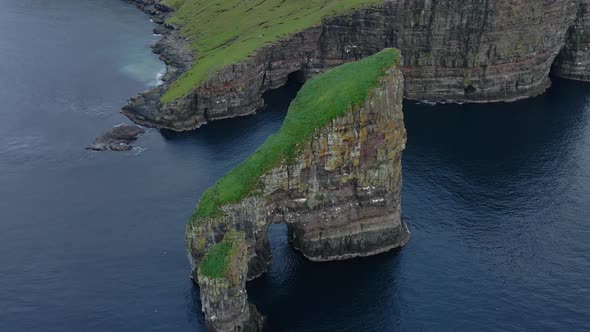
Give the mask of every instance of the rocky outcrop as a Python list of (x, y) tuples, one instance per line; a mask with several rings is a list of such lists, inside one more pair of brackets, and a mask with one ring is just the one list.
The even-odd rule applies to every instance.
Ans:
[(198, 270), (198, 281), (200, 288), (200, 294), (202, 310), (204, 312), (207, 324), (209, 330), (222, 332), (249, 331), (262, 331), (262, 318), (253, 305), (249, 305), (245, 288), (247, 269), (246, 245), (244, 239), (244, 233), (231, 231), (226, 233), (223, 240), (210, 251)]
[[(256, 179), (253, 191), (238, 201), (220, 206), (220, 213), (194, 220), (187, 226), (187, 244), (194, 277), (195, 270), (212, 245), (219, 242), (229, 230), (244, 232), (248, 249), (248, 278), (253, 278), (265, 272), (270, 256), (266, 231), (271, 222), (287, 222), (292, 244), (307, 258), (318, 261), (337, 260), (381, 253), (403, 245), (410, 236), (401, 216), (400, 194), (401, 190), (401, 157), (406, 139), (402, 110), (403, 90), (403, 76), (398, 66), (392, 66), (379, 80), (378, 86), (371, 89), (366, 100), (358, 105), (352, 105), (346, 113), (331, 120), (302, 143), (292, 158), (283, 160)], [(293, 103), (298, 104), (298, 99), (305, 99), (305, 86)], [(266, 154), (263, 147), (257, 153)], [(202, 197), (200, 204), (205, 204)]]
[[(537, 0), (460, 0), (446, 1), (420, 0), (416, 1), (389, 0), (380, 5), (355, 11), (349, 14), (324, 19), (320, 26), (313, 27), (260, 49), (246, 60), (222, 69), (183, 98), (167, 104), (138, 102), (132, 101), (126, 109), (126, 114), (139, 123), (179, 130), (187, 130), (197, 128), (208, 121), (251, 114), (263, 105), (262, 94), (285, 83), (290, 73), (306, 79), (348, 61), (353, 61), (375, 53), (386, 47), (398, 47), (405, 57), (404, 72), (406, 78), (405, 95), (411, 99), (438, 101), (467, 102), (511, 101), (543, 93), (550, 84), (548, 77), (551, 65), (565, 43), (568, 29), (575, 21), (582, 27), (586, 20), (580, 16), (580, 5), (568, 0), (543, 1)], [(570, 30), (569, 39), (580, 37)]]
[(103, 151), (110, 149), (114, 151), (126, 151), (132, 149), (131, 144), (137, 140), (141, 134), (145, 133), (144, 129), (136, 125), (122, 124), (124, 125), (119, 125), (109, 130), (97, 138), (94, 143), (87, 147), (88, 150)]
[(576, 3), (576, 17), (574, 23), (568, 30), (565, 46), (554, 63), (552, 69), (552, 74), (561, 77), (570, 79), (587, 81), (590, 80), (590, 0), (578, 0)]

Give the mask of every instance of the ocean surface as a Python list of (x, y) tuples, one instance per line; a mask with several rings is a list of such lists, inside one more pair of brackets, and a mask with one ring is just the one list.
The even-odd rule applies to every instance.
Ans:
[[(242, 161), (279, 127), (297, 87), (286, 87), (267, 96), (268, 109), (255, 116), (218, 122), (194, 132), (180, 134), (149, 129), (131, 152), (93, 152), (83, 149), (105, 130), (128, 120), (118, 112), (128, 97), (157, 83), (164, 66), (148, 48), (155, 38), (149, 18), (121, 0), (0, 0), (0, 262), (0, 331), (204, 331), (197, 287), (191, 282), (184, 244), (185, 223), (201, 193), (233, 166)], [(404, 157), (403, 211), (413, 237), (403, 249), (370, 258), (323, 264), (308, 262), (287, 245), (285, 225), (271, 226), (272, 261), (269, 274), (248, 284), (250, 297), (268, 318), (269, 331), (406, 331), (429, 330), (496, 331), (545, 330), (590, 331), (590, 85), (556, 79), (553, 88), (544, 96), (513, 104), (433, 106), (407, 103), (405, 109), (408, 142)]]

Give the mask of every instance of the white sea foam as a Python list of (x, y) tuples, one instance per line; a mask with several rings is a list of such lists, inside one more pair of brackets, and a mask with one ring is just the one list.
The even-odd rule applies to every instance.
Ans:
[(134, 152), (133, 155), (138, 155), (142, 153), (144, 151), (148, 149), (143, 147), (138, 147), (136, 146), (132, 148), (133, 152)]
[(165, 74), (166, 74), (166, 70), (164, 67), (156, 76), (156, 85), (158, 86), (163, 84), (164, 83), (162, 79)]
[(418, 103), (421, 104), (431, 106), (436, 106), (438, 103), (435, 101), (425, 100), (423, 100)]

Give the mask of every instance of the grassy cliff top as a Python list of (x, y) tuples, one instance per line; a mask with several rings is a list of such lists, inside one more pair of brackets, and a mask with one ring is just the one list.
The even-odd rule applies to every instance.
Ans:
[(231, 257), (236, 254), (236, 250), (240, 249), (238, 243), (240, 235), (243, 239), (243, 233), (239, 233), (235, 231), (228, 231), (225, 235), (222, 241), (211, 247), (201, 262), (199, 268), (199, 272), (203, 275), (209, 278), (226, 278)]
[(371, 90), (378, 85), (381, 77), (385, 74), (386, 70), (399, 63), (400, 55), (399, 51), (394, 49), (387, 49), (356, 62), (347, 63), (337, 67), (323, 74), (316, 76), (305, 83), (291, 104), (281, 129), (276, 133), (270, 136), (253, 154), (223, 177), (203, 194), (197, 207), (190, 219), (190, 223), (194, 224), (205, 218), (221, 215), (220, 206), (237, 202), (248, 195), (255, 187), (260, 176), (283, 161), (294, 157), (301, 143), (309, 139), (316, 129), (325, 127), (332, 119), (342, 116), (355, 105), (360, 105), (364, 103)]
[(245, 59), (261, 46), (320, 23), (322, 18), (344, 12), (364, 6), (383, 2), (383, 0), (162, 0), (165, 4), (177, 9), (169, 22), (183, 26), (180, 32), (191, 40), (191, 47), (196, 55), (196, 65), (173, 83), (161, 100), (165, 103), (180, 98), (225, 66), (239, 62)]

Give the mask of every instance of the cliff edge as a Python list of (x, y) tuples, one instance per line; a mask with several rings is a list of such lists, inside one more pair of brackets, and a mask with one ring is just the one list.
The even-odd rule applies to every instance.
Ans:
[(284, 84), (290, 75), (305, 80), (346, 62), (355, 61), (389, 47), (400, 48), (405, 60), (402, 69), (406, 78), (405, 95), (409, 99), (454, 102), (484, 102), (511, 101), (541, 94), (550, 86), (549, 73), (552, 67), (554, 75), (584, 80), (590, 76), (587, 24), (587, 0), (496, 0), (411, 1), (399, 0), (338, 0), (284, 1), (280, 0), (246, 1), (221, 0), (214, 3), (204, 0), (128, 0), (137, 4), (161, 23), (167, 33), (156, 49), (175, 71), (168, 77), (164, 86), (133, 98), (124, 109), (124, 113), (139, 124), (175, 130), (190, 130), (214, 120), (251, 114), (263, 106), (262, 93)]

